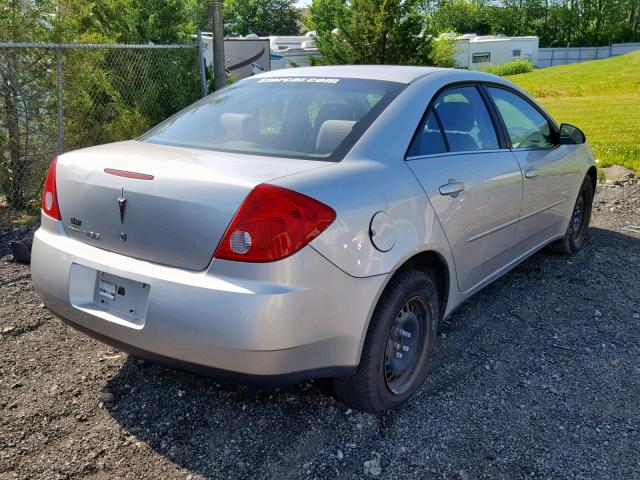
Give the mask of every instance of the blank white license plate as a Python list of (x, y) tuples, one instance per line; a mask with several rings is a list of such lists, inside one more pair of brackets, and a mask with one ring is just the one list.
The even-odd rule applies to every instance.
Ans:
[(103, 297), (113, 300), (115, 300), (116, 292), (116, 284), (100, 279), (99, 278), (98, 290), (98, 294)]

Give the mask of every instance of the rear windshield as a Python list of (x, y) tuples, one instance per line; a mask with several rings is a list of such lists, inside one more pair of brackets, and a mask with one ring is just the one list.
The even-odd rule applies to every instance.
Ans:
[(401, 83), (358, 79), (303, 77), (273, 77), (243, 80), (201, 100), (172, 117), (141, 137), (140, 140), (155, 143), (258, 155), (338, 161), (404, 87)]

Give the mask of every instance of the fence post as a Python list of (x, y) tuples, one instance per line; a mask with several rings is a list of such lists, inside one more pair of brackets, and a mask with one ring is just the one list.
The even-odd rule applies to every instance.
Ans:
[(56, 73), (57, 95), (57, 132), (58, 154), (62, 154), (64, 152), (63, 133), (63, 84), (62, 55), (62, 51), (61, 47), (56, 47)]
[(204, 55), (204, 48), (202, 36), (202, 32), (198, 29), (197, 36), (197, 50), (199, 58), (199, 67), (201, 90), (201, 96), (203, 97), (207, 96), (208, 92), (205, 69), (206, 71), (206, 65)]

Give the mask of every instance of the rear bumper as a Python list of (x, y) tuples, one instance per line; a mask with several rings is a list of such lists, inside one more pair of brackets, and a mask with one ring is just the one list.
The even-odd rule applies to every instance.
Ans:
[(196, 364), (179, 360), (123, 343), (113, 338), (102, 335), (94, 331), (89, 330), (65, 318), (59, 317), (69, 326), (101, 342), (138, 357), (169, 366), (173, 368), (211, 377), (225, 382), (257, 385), (274, 386), (289, 385), (305, 379), (332, 378), (349, 376), (355, 373), (357, 366), (346, 366), (324, 367), (301, 371), (268, 375), (260, 375), (236, 372), (208, 366)]
[[(192, 272), (133, 259), (84, 244), (66, 236), (60, 222), (43, 217), (42, 227), (35, 234), (32, 257), (32, 279), (46, 306), (75, 327), (123, 350), (184, 369), (203, 371), (224, 378), (255, 382), (349, 375), (358, 364), (363, 337), (377, 295), (385, 280), (383, 276), (356, 279), (347, 275), (309, 247), (282, 261), (266, 264), (244, 264), (236, 262), (214, 261), (206, 272)], [(101, 312), (98, 306), (84, 304), (75, 292), (94, 281), (99, 271), (149, 285), (149, 294), (145, 317), (135, 322), (115, 312)], [(72, 273), (79, 268), (85, 273), (80, 277)]]

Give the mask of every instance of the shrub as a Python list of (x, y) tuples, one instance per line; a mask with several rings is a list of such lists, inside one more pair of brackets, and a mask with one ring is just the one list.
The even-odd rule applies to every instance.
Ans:
[(431, 64), (438, 67), (452, 68), (456, 68), (458, 67), (456, 59), (457, 44), (454, 38), (447, 38), (442, 36), (434, 41), (430, 55)]
[(497, 75), (502, 77), (516, 74), (532, 72), (534, 68), (532, 61), (525, 59), (516, 59), (501, 65), (482, 68), (482, 71)]

